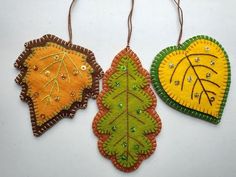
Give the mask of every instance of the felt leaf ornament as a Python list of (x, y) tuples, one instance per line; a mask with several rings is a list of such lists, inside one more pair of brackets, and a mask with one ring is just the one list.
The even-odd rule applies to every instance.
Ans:
[(230, 84), (230, 66), (226, 52), (220, 44), (216, 40), (206, 36), (197, 36), (188, 40), (179, 46), (168, 47), (158, 54), (152, 64), (151, 71), (152, 82), (154, 87), (161, 98), (170, 106), (180, 111), (190, 115), (216, 124), (220, 122), (222, 114), (226, 101)]
[(137, 169), (141, 162), (148, 157), (154, 152), (156, 145), (155, 136), (160, 132), (161, 126), (161, 122), (159, 117), (155, 111), (156, 103), (156, 99), (154, 94), (150, 88), (150, 77), (146, 70), (143, 69), (139, 60), (135, 53), (131, 49), (127, 47), (118, 54), (113, 61), (110, 69), (106, 73), (103, 80), (103, 89), (97, 100), (99, 110), (93, 122), (93, 127), (94, 133), (99, 137), (98, 145), (100, 152), (106, 157), (112, 160), (113, 164), (120, 170), (128, 172)]
[(77, 109), (84, 109), (87, 105), (87, 101), (89, 97), (96, 98), (99, 91), (99, 80), (102, 76), (103, 72), (99, 65), (96, 63), (95, 58), (92, 52), (79, 46), (73, 45), (58, 38), (52, 35), (46, 35), (39, 39), (31, 41), (25, 44), (25, 50), (19, 57), (15, 64), (15, 65), (21, 72), (16, 79), (16, 82), (22, 86), (21, 99), (25, 101), (29, 104), (30, 109), (33, 132), (35, 136), (39, 136), (61, 119), (64, 117), (73, 117)]

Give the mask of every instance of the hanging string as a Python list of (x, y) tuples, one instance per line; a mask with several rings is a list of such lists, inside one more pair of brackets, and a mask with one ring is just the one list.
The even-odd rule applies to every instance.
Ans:
[(183, 21), (184, 23), (183, 15), (183, 11), (181, 7), (180, 6), (180, 0), (174, 0), (174, 3), (177, 5), (178, 15), (180, 26), (179, 36), (178, 39), (177, 44), (180, 45), (182, 37), (183, 31)]
[(72, 43), (72, 32), (71, 17), (71, 11), (74, 4), (76, 0), (72, 0), (69, 10), (68, 19), (68, 26), (69, 40), (69, 41), (67, 42)]
[(130, 43), (132, 32), (132, 18), (134, 6), (134, 0), (131, 0), (131, 8), (130, 12), (128, 16), (128, 32), (127, 43), (127, 47), (131, 46), (130, 45)]

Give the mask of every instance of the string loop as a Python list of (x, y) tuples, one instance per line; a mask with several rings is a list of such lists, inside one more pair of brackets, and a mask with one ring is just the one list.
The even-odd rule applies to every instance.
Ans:
[(130, 12), (128, 16), (128, 22), (127, 20), (128, 28), (128, 32), (127, 43), (127, 47), (131, 46), (130, 45), (130, 43), (132, 32), (132, 18), (134, 6), (134, 0), (131, 0), (131, 8)]
[(68, 17), (68, 26), (69, 40), (69, 41), (67, 42), (72, 43), (72, 32), (71, 17), (71, 11), (74, 4), (76, 0), (72, 0), (69, 10)]
[(183, 24), (184, 20), (183, 15), (183, 11), (181, 7), (180, 6), (180, 0), (174, 0), (174, 3), (177, 5), (178, 15), (180, 27), (179, 35), (178, 39), (177, 44), (180, 45), (183, 33)]

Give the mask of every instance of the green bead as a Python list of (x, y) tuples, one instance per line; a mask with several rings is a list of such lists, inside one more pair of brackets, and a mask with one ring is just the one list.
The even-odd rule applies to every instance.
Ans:
[(139, 108), (136, 112), (138, 113), (136, 114), (141, 114), (142, 112), (141, 108), (140, 110)]
[(123, 160), (127, 160), (127, 156), (126, 155), (122, 155), (121, 158)]
[(137, 90), (138, 89), (137, 85), (133, 85), (133, 88), (132, 86), (133, 90)]
[(120, 69), (124, 71), (128, 70), (127, 69), (126, 66), (122, 65), (121, 67), (120, 65)]
[(115, 86), (118, 87), (120, 86), (120, 82), (115, 82)]
[(122, 108), (124, 106), (122, 105), (124, 104), (120, 103), (118, 104), (119, 108)]
[(115, 126), (113, 126), (112, 129), (112, 131), (116, 131), (117, 127)]
[(123, 142), (122, 145), (123, 147), (127, 147), (127, 143), (125, 142)]
[(133, 126), (131, 129), (131, 132), (135, 132), (136, 130), (135, 126), (134, 128)]
[(137, 150), (139, 149), (139, 145), (137, 143), (135, 146), (134, 144), (134, 149)]

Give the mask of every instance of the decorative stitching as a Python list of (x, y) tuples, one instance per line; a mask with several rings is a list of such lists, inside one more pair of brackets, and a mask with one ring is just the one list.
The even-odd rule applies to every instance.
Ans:
[[(210, 122), (215, 124), (219, 123), (221, 118), (227, 97), (230, 85), (230, 65), (227, 54), (221, 44), (211, 37), (200, 35), (189, 39), (179, 46), (175, 46), (169, 47), (161, 51), (155, 58), (152, 64), (151, 69), (151, 73), (152, 83), (156, 91), (161, 98), (165, 102), (170, 106), (182, 112), (187, 114)], [(193, 92), (197, 82), (206, 82), (213, 85), (211, 87), (225, 87), (225, 91), (218, 94), (219, 97), (222, 97), (222, 101), (216, 104), (219, 111), (218, 115), (213, 116), (210, 112), (206, 113), (204, 109), (197, 110), (196, 106), (192, 107), (189, 106), (190, 103), (186, 103), (178, 98), (181, 95), (176, 96), (173, 91), (171, 91), (159, 80), (161, 79), (160, 72), (163, 68), (160, 68), (161, 64), (163, 66), (168, 64), (167, 60), (169, 61), (174, 58), (174, 56), (181, 54), (185, 50), (185, 56), (177, 63), (179, 64), (187, 58), (186, 61), (191, 62), (190, 68), (194, 68), (196, 75), (196, 67), (201, 67), (210, 71), (205, 75), (210, 78), (213, 73), (217, 77), (218, 72), (212, 68), (198, 64), (200, 62), (199, 58), (194, 59), (197, 64), (192, 63), (193, 56), (199, 56), (206, 55), (212, 58), (210, 65), (214, 66), (219, 59), (225, 59), (225, 65), (220, 67), (226, 68), (227, 72), (225, 76), (221, 77), (226, 80), (220, 84), (214, 82), (207, 78), (197, 78), (194, 81), (193, 78), (188, 78), (190, 82), (194, 83), (191, 95), (192, 100), (194, 96)], [(197, 47), (199, 45), (206, 45), (205, 53), (198, 52), (198, 54), (191, 53), (191, 50)], [(213, 43), (218, 46), (217, 51), (220, 56), (216, 56), (211, 53), (209, 47)], [(216, 95), (216, 93), (205, 88), (205, 92), (208, 96), (209, 104), (216, 100), (215, 98), (209, 96), (209, 94)], [(198, 104), (201, 104), (203, 94), (201, 91), (197, 96), (198, 100)], [(169, 68), (175, 70), (179, 66), (170, 63)], [(183, 81), (179, 80), (175, 85), (180, 85), (183, 91)], [(172, 75), (169, 81), (172, 82)], [(187, 69), (185, 72), (189, 72)], [(185, 80), (185, 74), (184, 77)]]
[[(25, 49), (18, 58), (15, 63), (15, 67), (19, 69), (20, 73), (15, 80), (18, 84), (22, 86), (22, 90), (20, 96), (22, 100), (28, 103), (30, 111), (31, 122), (34, 136), (39, 136), (43, 134), (47, 130), (54, 125), (60, 120), (65, 117), (73, 118), (77, 109), (86, 109), (87, 105), (88, 98), (93, 97), (91, 98), (96, 98), (99, 92), (99, 81), (103, 76), (103, 72), (101, 68), (96, 62), (94, 55), (91, 51), (80, 46), (71, 44), (51, 34), (47, 34), (40, 38), (25, 43)], [(86, 61), (93, 69), (94, 71), (92, 74), (92, 84), (90, 88), (86, 88), (83, 90), (82, 97), (81, 101), (76, 101), (71, 104), (67, 109), (62, 110), (51, 119), (39, 126), (36, 120), (35, 106), (32, 100), (27, 94), (29, 87), (25, 82), (25, 78), (26, 74), (29, 69), (25, 64), (26, 59), (30, 57), (33, 53), (33, 50), (35, 47), (43, 49), (47, 43), (49, 43), (62, 46), (66, 49), (81, 53), (86, 56), (87, 56)]]
[[(135, 53), (130, 48), (126, 48), (117, 55), (113, 61), (110, 69), (106, 73), (103, 79), (103, 89), (97, 100), (99, 110), (93, 122), (93, 128), (95, 135), (99, 138), (98, 145), (99, 150), (103, 156), (110, 159), (117, 168), (125, 172), (130, 172), (138, 168), (142, 161), (150, 156), (154, 151), (156, 147), (156, 143), (155, 138), (160, 131), (161, 127), (161, 120), (155, 111), (156, 103), (156, 99), (154, 94), (150, 88), (150, 77), (147, 71), (143, 69), (139, 60)], [(137, 101), (143, 109), (141, 110), (143, 115), (138, 117), (134, 113), (139, 110), (134, 109), (136, 104), (129, 101)], [(139, 151), (131, 148), (131, 141), (139, 145), (142, 150)], [(145, 99), (139, 98), (139, 99), (131, 93), (130, 89), (134, 89)], [(123, 131), (119, 131), (119, 138), (115, 138), (115, 133), (120, 129), (116, 125), (126, 127)], [(118, 149), (123, 147), (122, 152), (110, 150), (112, 148)], [(138, 137), (133, 134), (137, 131), (141, 133)], [(122, 97), (122, 104), (116, 101)], [(125, 91), (120, 92), (119, 88)], [(111, 97), (113, 101), (108, 101)], [(145, 101), (140, 104), (140, 100)], [(120, 95), (114, 99), (114, 96)], [(117, 108), (113, 106), (117, 104)], [(122, 120), (122, 124), (118, 122)], [(123, 78), (122, 82), (119, 81)], [(130, 84), (132, 84), (133, 88)]]

